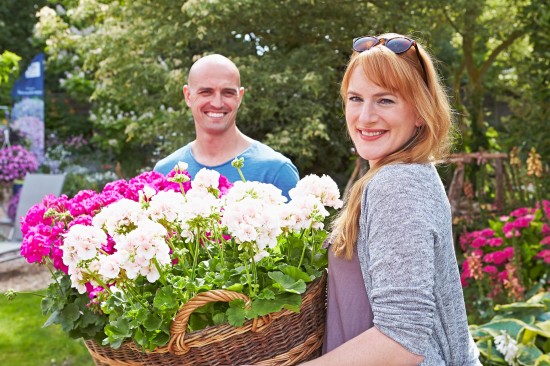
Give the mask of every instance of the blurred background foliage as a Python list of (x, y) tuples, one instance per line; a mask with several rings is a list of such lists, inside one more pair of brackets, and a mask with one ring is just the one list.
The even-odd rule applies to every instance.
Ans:
[[(528, 0), (436, 0), (396, 1), (250, 0), (156, 0), (55, 0), (31, 1), (5, 0), (0, 10), (0, 50), (13, 52), (21, 57), (20, 70), (42, 49), (47, 54), (47, 110), (46, 114), (47, 144), (51, 149), (79, 137), (87, 147), (79, 152), (70, 146), (71, 156), (98, 171), (105, 170), (127, 177), (152, 167), (157, 160), (194, 138), (193, 119), (183, 100), (181, 90), (190, 66), (199, 56), (210, 53), (221, 53), (231, 58), (239, 67), (246, 92), (237, 122), (243, 132), (270, 145), (290, 157), (303, 175), (310, 173), (329, 173), (343, 187), (350, 175), (355, 158), (345, 131), (339, 83), (350, 53), (351, 40), (358, 35), (375, 34), (391, 31), (410, 35), (421, 41), (439, 61), (438, 67), (452, 99), (460, 134), (455, 152), (507, 152), (515, 146), (524, 160), (532, 147), (536, 147), (547, 170), (550, 145), (546, 131), (549, 93), (550, 10), (546, 1)], [(10, 83), (1, 83), (0, 102), (8, 105)], [(12, 81), (19, 71), (13, 70)]]

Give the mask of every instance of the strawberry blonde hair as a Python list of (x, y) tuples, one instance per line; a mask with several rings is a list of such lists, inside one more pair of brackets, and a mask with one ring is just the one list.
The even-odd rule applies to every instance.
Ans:
[[(354, 183), (345, 198), (345, 205), (332, 224), (332, 247), (336, 256), (351, 259), (358, 237), (359, 221), (363, 191), (372, 177), (384, 166), (399, 163), (425, 163), (434, 162), (444, 157), (449, 151), (451, 143), (452, 115), (449, 101), (429, 54), (418, 43), (404, 53), (396, 54), (381, 44), (361, 53), (353, 52), (342, 80), (340, 92), (345, 107), (347, 102), (347, 92), (353, 70), (361, 68), (372, 83), (399, 95), (414, 107), (423, 122), (422, 127), (417, 129), (417, 135), (401, 149), (379, 160), (376, 165)], [(417, 47), (425, 68), (425, 75), (416, 52), (413, 47)], [(377, 37), (390, 39), (400, 35), (385, 34)]]

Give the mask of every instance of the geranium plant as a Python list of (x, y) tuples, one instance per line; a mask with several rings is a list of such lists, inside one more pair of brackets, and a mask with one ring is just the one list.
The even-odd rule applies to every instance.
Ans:
[(524, 207), (513, 210), (510, 214), (494, 220), (489, 220), (489, 227), (481, 230), (463, 233), (460, 238), (460, 244), (464, 253), (464, 261), (462, 265), (461, 278), (466, 291), (474, 292), (477, 300), (489, 302), (479, 307), (479, 311), (489, 311), (481, 316), (491, 317), (490, 308), (484, 305), (509, 303), (515, 301), (523, 301), (527, 297), (540, 290), (549, 288), (548, 266), (550, 262), (550, 201), (544, 200), (535, 207)]
[[(146, 172), (128, 181), (120, 180), (107, 184), (102, 192), (82, 191), (69, 200), (66, 196), (45, 198), (42, 203), (33, 207), (22, 221), (23, 241), (21, 252), (28, 262), (44, 264), (52, 268), (55, 281), (51, 283), (42, 304), (43, 312), (50, 315), (46, 324), (59, 323), (71, 336), (93, 339), (116, 348), (130, 339), (142, 348), (151, 350), (168, 344), (172, 320), (179, 309), (197, 293), (214, 289), (226, 289), (244, 293), (252, 300), (249, 307), (240, 299), (227, 304), (211, 303), (196, 311), (189, 320), (189, 332), (225, 322), (238, 326), (250, 319), (283, 309), (299, 310), (306, 284), (321, 276), (327, 263), (326, 254), (321, 245), (325, 238), (324, 221), (330, 215), (326, 207), (341, 208), (337, 184), (329, 177), (312, 175), (303, 178), (289, 193), (291, 200), (287, 203), (280, 190), (269, 184), (241, 181), (232, 184), (215, 171), (203, 169), (192, 179), (186, 171), (186, 163), (181, 163), (167, 176), (154, 172)], [(234, 165), (239, 171), (243, 161), (235, 161)]]
[(36, 171), (38, 167), (38, 162), (35, 155), (20, 145), (9, 145), (0, 149), (0, 183), (6, 184), (10, 184), (17, 180), (23, 179), (27, 173)]

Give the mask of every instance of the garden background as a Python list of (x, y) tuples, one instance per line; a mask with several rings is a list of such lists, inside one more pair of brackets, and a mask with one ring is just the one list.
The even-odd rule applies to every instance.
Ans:
[[(351, 51), (352, 38), (392, 31), (410, 35), (421, 41), (439, 61), (438, 68), (451, 96), (457, 124), (455, 156), (439, 168), (454, 209), (457, 258), (461, 266), (471, 325), (488, 323), (495, 315), (510, 319), (505, 330), (530, 357), (505, 360), (506, 352), (497, 351), (494, 339), (511, 342), (501, 334), (503, 323), (476, 331), (477, 339), (486, 346), (486, 364), (550, 362), (548, 298), (537, 297), (529, 304), (507, 306), (495, 312), (495, 305), (524, 301), (548, 289), (549, 207), (542, 202), (548, 200), (550, 143), (548, 130), (550, 58), (550, 11), (545, 0), (412, 0), (350, 1), (292, 0), (155, 0), (41, 0), (4, 0), (0, 9), (0, 105), (11, 105), (10, 87), (38, 52), (46, 53), (46, 160), (39, 171), (68, 173), (64, 191), (69, 197), (82, 189), (101, 189), (105, 183), (151, 169), (158, 159), (194, 138), (193, 120), (181, 92), (190, 65), (201, 55), (216, 52), (230, 57), (239, 67), (246, 92), (238, 117), (238, 126), (244, 133), (275, 148), (293, 160), (303, 176), (312, 173), (332, 175), (343, 191), (356, 169), (364, 169), (364, 162), (357, 161), (345, 132), (339, 82)], [(44, 356), (7, 341), (11, 332), (1, 331), (0, 343), (10, 346), (0, 350), (0, 363), (33, 365), (80, 364), (70, 352), (56, 351), (56, 356)], [(25, 318), (39, 316), (39, 305), (13, 308), (0, 299), (0, 320), (25, 311)], [(59, 331), (39, 338), (53, 344), (68, 342)], [(38, 320), (23, 330), (31, 334), (38, 332)], [(28, 142), (13, 135), (12, 144), (24, 145)], [(13, 322), (2, 329), (13, 329)]]

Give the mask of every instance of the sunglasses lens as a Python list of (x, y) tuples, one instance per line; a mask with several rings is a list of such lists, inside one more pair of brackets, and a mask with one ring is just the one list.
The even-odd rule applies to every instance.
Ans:
[(379, 40), (377, 38), (373, 37), (361, 37), (356, 39), (355, 39), (353, 43), (353, 50), (357, 51), (358, 52), (363, 52), (378, 44)]
[(409, 39), (405, 38), (396, 38), (386, 41), (385, 46), (390, 49), (393, 53), (399, 54), (403, 53), (410, 49), (413, 44), (413, 41)]

